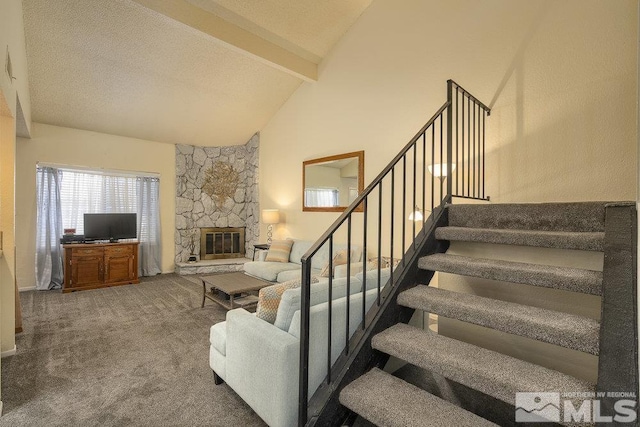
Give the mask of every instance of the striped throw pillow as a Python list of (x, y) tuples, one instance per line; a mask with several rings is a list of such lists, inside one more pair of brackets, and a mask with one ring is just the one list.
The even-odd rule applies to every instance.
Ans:
[(289, 262), (289, 258), (290, 254), (294, 241), (290, 239), (285, 240), (274, 240), (269, 248), (268, 252), (265, 259), (266, 262), (280, 262), (285, 263)]
[[(278, 310), (282, 295), (286, 290), (300, 287), (301, 283), (301, 279), (295, 279), (293, 280), (269, 286), (260, 289), (258, 304), (256, 310), (256, 317), (273, 324), (276, 319)], [(318, 279), (315, 276), (311, 278), (311, 283), (317, 283)]]
[[(347, 250), (340, 250), (334, 255), (333, 260), (333, 268), (332, 277), (335, 273), (335, 267), (339, 265), (343, 265), (347, 263), (348, 260), (347, 255)], [(320, 277), (329, 277), (329, 263), (328, 261), (321, 271)], [(357, 261), (352, 258), (351, 259), (352, 262)], [(353, 257), (353, 250), (352, 255)]]

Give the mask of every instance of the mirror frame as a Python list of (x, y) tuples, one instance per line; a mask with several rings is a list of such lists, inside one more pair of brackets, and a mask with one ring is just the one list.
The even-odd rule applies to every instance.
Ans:
[[(302, 172), (302, 208), (303, 212), (343, 212), (349, 206), (325, 207), (309, 207), (305, 206), (305, 199), (304, 195), (305, 191), (305, 182), (306, 178), (305, 171), (306, 166), (337, 160), (340, 160), (350, 158), (358, 158), (358, 196), (364, 191), (364, 150), (359, 151), (324, 157), (303, 161)], [(363, 206), (361, 203), (355, 210), (355, 212), (363, 212)]]

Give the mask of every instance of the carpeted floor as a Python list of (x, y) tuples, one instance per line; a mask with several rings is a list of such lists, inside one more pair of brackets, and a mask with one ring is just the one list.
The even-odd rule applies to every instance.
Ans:
[(1, 426), (264, 426), (263, 422), (227, 385), (215, 386), (209, 364), (209, 326), (225, 319), (226, 311), (209, 300), (201, 310), (201, 286), (190, 279), (171, 274), (142, 279), (140, 284), (63, 294), (58, 291), (33, 291), (21, 293), (24, 332), (16, 336), (17, 355), (2, 359), (2, 399), (4, 403), (4, 415), (0, 419)]

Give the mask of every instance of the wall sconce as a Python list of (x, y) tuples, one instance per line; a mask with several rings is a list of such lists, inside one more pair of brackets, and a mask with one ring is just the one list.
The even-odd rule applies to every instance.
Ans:
[[(440, 178), (441, 180), (447, 177), (448, 175), (447, 164), (445, 163), (440, 163), (438, 164), (428, 165), (428, 169), (431, 174), (435, 177)], [(452, 168), (451, 172), (455, 171), (457, 165), (452, 163)]]
[(267, 244), (271, 245), (272, 241), (272, 237), (273, 225), (279, 223), (280, 215), (278, 209), (263, 209), (262, 212), (262, 222), (268, 225), (267, 230)]
[(421, 211), (421, 208), (420, 210), (416, 204), (414, 211), (408, 216), (408, 220), (417, 221), (415, 222), (422, 221), (423, 221), (424, 217), (424, 216)]

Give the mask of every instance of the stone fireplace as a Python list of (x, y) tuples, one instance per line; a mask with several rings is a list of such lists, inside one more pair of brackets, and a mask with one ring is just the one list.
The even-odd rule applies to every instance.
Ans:
[[(213, 147), (198, 147), (186, 145), (176, 145), (176, 163), (175, 258), (176, 272), (180, 274), (206, 274), (242, 270), (243, 263), (252, 259), (254, 250), (252, 246), (258, 242), (259, 232), (258, 155), (259, 135), (255, 134), (246, 144), (237, 146)], [(197, 262), (187, 261), (194, 254)], [(218, 230), (209, 233), (209, 229)]]
[(200, 228), (201, 243), (200, 246), (200, 259), (205, 260), (235, 258), (245, 257), (245, 227), (210, 227), (210, 228)]

